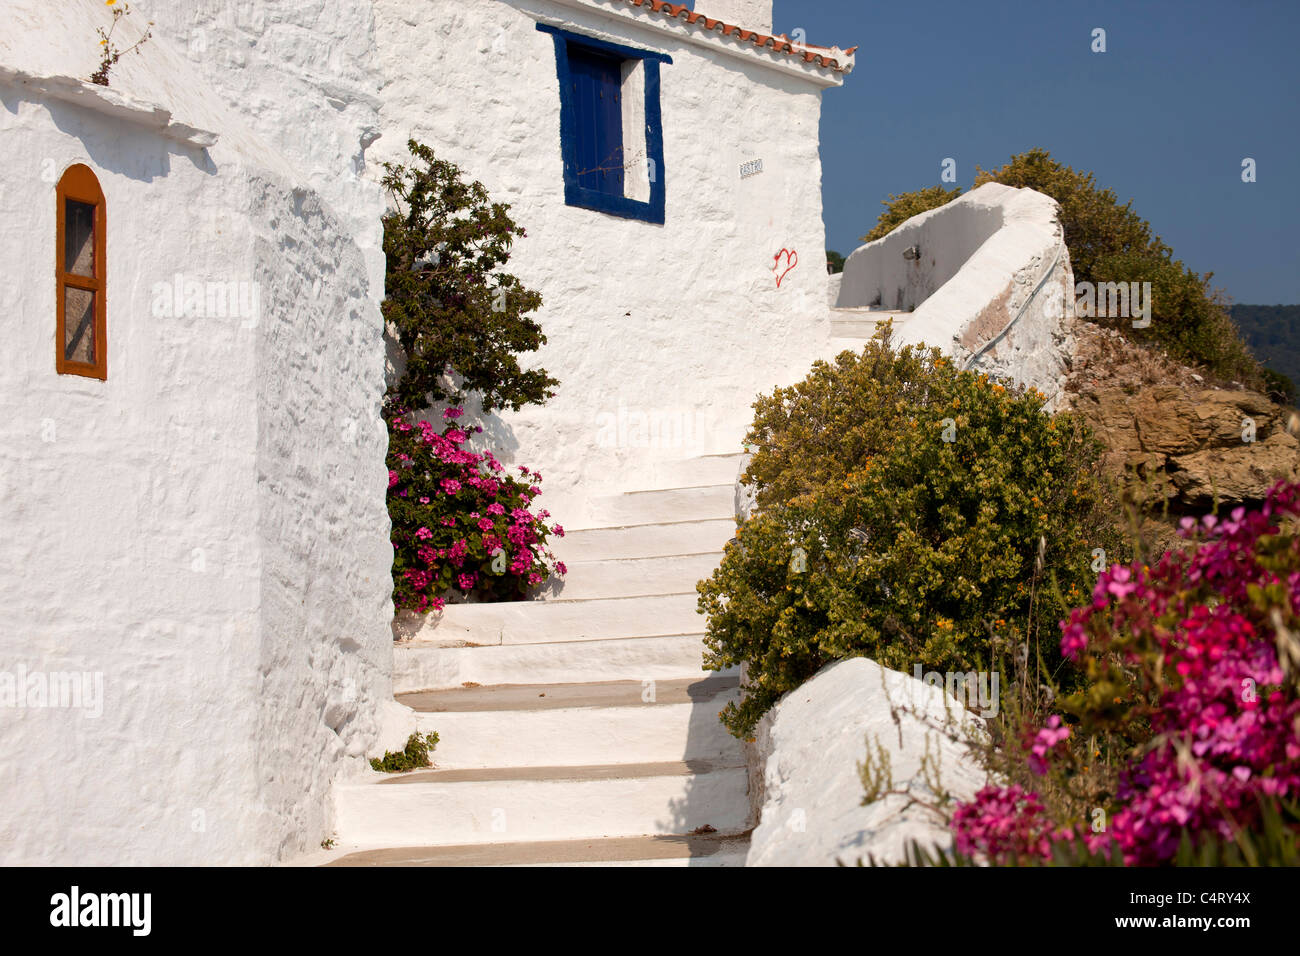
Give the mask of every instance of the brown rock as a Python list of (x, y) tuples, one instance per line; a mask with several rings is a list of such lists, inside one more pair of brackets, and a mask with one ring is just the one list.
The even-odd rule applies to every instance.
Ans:
[(1240, 503), (1262, 499), (1270, 487), (1279, 479), (1294, 480), (1300, 477), (1300, 442), (1283, 431), (1276, 431), (1263, 440), (1249, 443), (1238, 442), (1237, 447), (1214, 447), (1169, 459), (1170, 479), (1183, 502), (1194, 507), (1209, 507), (1216, 497), (1223, 503)]

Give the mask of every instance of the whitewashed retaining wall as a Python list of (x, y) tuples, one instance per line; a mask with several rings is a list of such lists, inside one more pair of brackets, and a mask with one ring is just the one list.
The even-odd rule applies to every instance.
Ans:
[[(96, 60), (93, 28), (109, 15), (97, 0), (8, 4), (0, 56), (0, 254), (11, 268), (0, 288), (0, 334), (8, 344), (0, 382), (0, 670), (6, 674), (86, 673), (103, 694), (76, 707), (0, 707), (0, 863), (125, 864), (268, 863), (313, 846), (330, 829), (328, 784), (361, 763), (378, 735), (383, 702), (391, 699), (390, 562), (384, 496), (381, 322), (365, 254), (338, 215), (298, 183), (293, 166), (232, 116), (162, 35), (120, 63), (108, 95), (90, 89), (79, 106), (40, 91), (67, 83), (39, 76), (88, 76)], [(55, 181), (75, 161), (93, 167), (106, 194), (108, 225), (108, 379), (104, 382), (54, 373)], [(198, 282), (243, 282), (259, 289), (258, 310), (224, 317), (158, 308), (175, 276)], [(205, 150), (140, 103), (160, 102), (184, 125), (218, 131), (217, 144)]]
[[(837, 82), (794, 63), (773, 70), (766, 52), (738, 58), (722, 52), (714, 41), (692, 42), (685, 25), (618, 2), (579, 3), (544, 0), (467, 0), (454, 4), (378, 0), (375, 5), (381, 71), (390, 81), (381, 92), (383, 136), (373, 148), (377, 158), (402, 160), (409, 136), (426, 143), (485, 185), (529, 234), (515, 244), (509, 269), (545, 297), (538, 318), (549, 342), (534, 359), (561, 381), (557, 396), (544, 407), (503, 415), (485, 437), (509, 459), (539, 469), (545, 477), (543, 503), (567, 525), (579, 525), (586, 497), (651, 485), (659, 460), (738, 449), (756, 394), (802, 378), (829, 338), (818, 132), (822, 88)], [(613, 42), (661, 51), (674, 59), (661, 67), (667, 223), (655, 225), (564, 205), (560, 138), (560, 99), (552, 37), (535, 29), (539, 21)], [(782, 248), (795, 250), (797, 263), (777, 287), (773, 260)], [(658, 449), (633, 425), (640, 414), (671, 437)], [(741, 179), (740, 165), (761, 159), (763, 172)]]
[[(1070, 343), (1066, 316), (1072, 314), (1074, 282), (1055, 201), (1035, 191), (988, 183), (942, 207), (914, 216), (884, 237), (859, 247), (847, 258), (836, 304), (840, 308), (876, 307), (885, 310), (915, 310), (895, 322), (898, 342), (939, 347), (962, 363), (1043, 391), (1055, 405), (1062, 392)], [(905, 258), (905, 251), (916, 249), (917, 258)]]
[(951, 837), (939, 816), (902, 795), (888, 795), (863, 807), (864, 788), (857, 768), (866, 756), (868, 738), (889, 753), (893, 787), (929, 804), (936, 801), (920, 765), (928, 745), (939, 761), (941, 786), (959, 800), (968, 799), (983, 785), (984, 775), (968, 748), (950, 738), (972, 720), (966, 709), (939, 686), (933, 687), (862, 657), (831, 664), (787, 695), (760, 721), (751, 755), (751, 797), (762, 806), (745, 865), (750, 866), (831, 866), (841, 862), (851, 866), (872, 856), (881, 864), (902, 861), (906, 846), (914, 839), (926, 848), (951, 846)]

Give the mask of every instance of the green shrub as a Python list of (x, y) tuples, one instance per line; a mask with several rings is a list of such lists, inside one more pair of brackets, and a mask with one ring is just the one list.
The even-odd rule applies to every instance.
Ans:
[(439, 740), (438, 732), (430, 732), (423, 735), (417, 732), (409, 737), (404, 749), (399, 752), (388, 751), (383, 758), (371, 758), (370, 765), (376, 772), (397, 773), (431, 766), (430, 752), (435, 748)]
[(1262, 372), (1265, 389), (1270, 400), (1282, 405), (1292, 407), (1296, 404), (1296, 386), (1294, 382), (1289, 376), (1265, 367)]
[(937, 185), (927, 188), (896, 195), (892, 194), (881, 203), (887, 208), (880, 215), (876, 225), (871, 231), (861, 238), (863, 242), (871, 242), (886, 235), (899, 225), (914, 216), (941, 206), (957, 198), (961, 192), (960, 186), (949, 190)]
[(509, 205), (491, 202), (483, 184), (464, 182), (458, 166), (437, 158), (432, 149), (412, 140), (407, 145), (417, 163), (409, 167), (385, 162), (382, 184), (397, 208), (383, 218), (387, 272), (383, 315), (396, 330), (406, 363), (400, 379), (390, 390), (389, 400), (399, 407), (418, 410), (437, 400), (459, 405), (471, 391), (480, 397), (484, 411), (544, 403), (558, 382), (541, 369), (522, 370), (516, 355), (537, 350), (546, 340), (538, 324), (528, 314), (541, 307), (541, 295), (499, 268), (508, 262), (513, 239), (527, 235), (509, 216)]
[(1262, 386), (1261, 371), (1232, 320), (1222, 295), (1209, 284), (1213, 274), (1199, 275), (1172, 257), (1172, 249), (1153, 233), (1152, 226), (1132, 209), (1132, 200), (1121, 205), (1114, 190), (1097, 188), (1093, 173), (1081, 173), (1052, 159), (1047, 150), (1035, 149), (1013, 156), (1003, 168), (987, 171), (977, 168), (975, 186), (990, 182), (1037, 190), (1060, 203), (1060, 217), (1076, 282), (1150, 282), (1152, 286), (1151, 325), (1144, 329), (1133, 329), (1129, 319), (1112, 324), (1127, 337), (1149, 344), (1157, 343), (1185, 363), (1204, 366), (1214, 376), (1256, 387)]
[(736, 735), (745, 735), (778, 698), (836, 659), (866, 655), (893, 669), (988, 670), (1003, 648), (1025, 648), (1052, 675), (1061, 668), (1054, 623), (1092, 589), (1094, 548), (1117, 549), (1097, 464), (1098, 449), (1077, 417), (1044, 414), (1042, 395), (1011, 390), (983, 375), (957, 371), (935, 350), (893, 349), (886, 326), (858, 356), (842, 352), (834, 366), (819, 362), (804, 382), (759, 400), (748, 441), (758, 448), (744, 480), (756, 486), (757, 513), (741, 526), (712, 577), (699, 585), (701, 611), (708, 615), (706, 662), (711, 669), (747, 664), (746, 699), (723, 710), (723, 721)]
[(1106, 256), (1099, 260), (1097, 269), (1107, 282), (1151, 282), (1151, 324), (1147, 328), (1133, 329), (1131, 319), (1094, 318), (1097, 323), (1113, 327), (1135, 342), (1162, 347), (1171, 357), (1186, 364), (1203, 366), (1218, 378), (1263, 387), (1262, 371), (1230, 315), (1221, 294), (1210, 286), (1211, 274), (1198, 275), (1176, 260), (1141, 252), (1126, 252)]
[(1079, 172), (1052, 159), (1045, 149), (1032, 149), (1014, 156), (1003, 167), (989, 171), (977, 168), (975, 187), (991, 182), (1019, 188), (1031, 188), (1056, 200), (1060, 205), (1060, 217), (1076, 281), (1113, 281), (1098, 265), (1107, 257), (1136, 252), (1156, 258), (1168, 256), (1171, 251), (1151, 230), (1151, 225), (1132, 210), (1132, 200), (1121, 205), (1114, 190), (1097, 188), (1094, 174)]

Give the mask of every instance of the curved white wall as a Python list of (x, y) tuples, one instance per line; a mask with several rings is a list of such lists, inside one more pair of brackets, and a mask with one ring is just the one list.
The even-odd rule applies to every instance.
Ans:
[[(914, 216), (886, 236), (860, 247), (847, 258), (836, 306), (840, 308), (871, 308), (913, 310), (894, 321), (899, 342), (939, 347), (962, 363), (1043, 391), (1054, 404), (1062, 393), (1069, 343), (1066, 319), (1073, 305), (1073, 276), (1055, 201), (1037, 191), (988, 183), (942, 207)], [(919, 259), (904, 259), (904, 250), (917, 247)]]

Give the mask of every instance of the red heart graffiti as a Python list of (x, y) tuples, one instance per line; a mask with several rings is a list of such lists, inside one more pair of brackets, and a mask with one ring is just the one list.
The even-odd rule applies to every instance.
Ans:
[(780, 272), (776, 277), (776, 285), (779, 288), (783, 279), (797, 264), (798, 259), (796, 251), (783, 248), (774, 256), (774, 264), (772, 268), (775, 273), (780, 267), (781, 257), (784, 253), (788, 264), (784, 271)]

